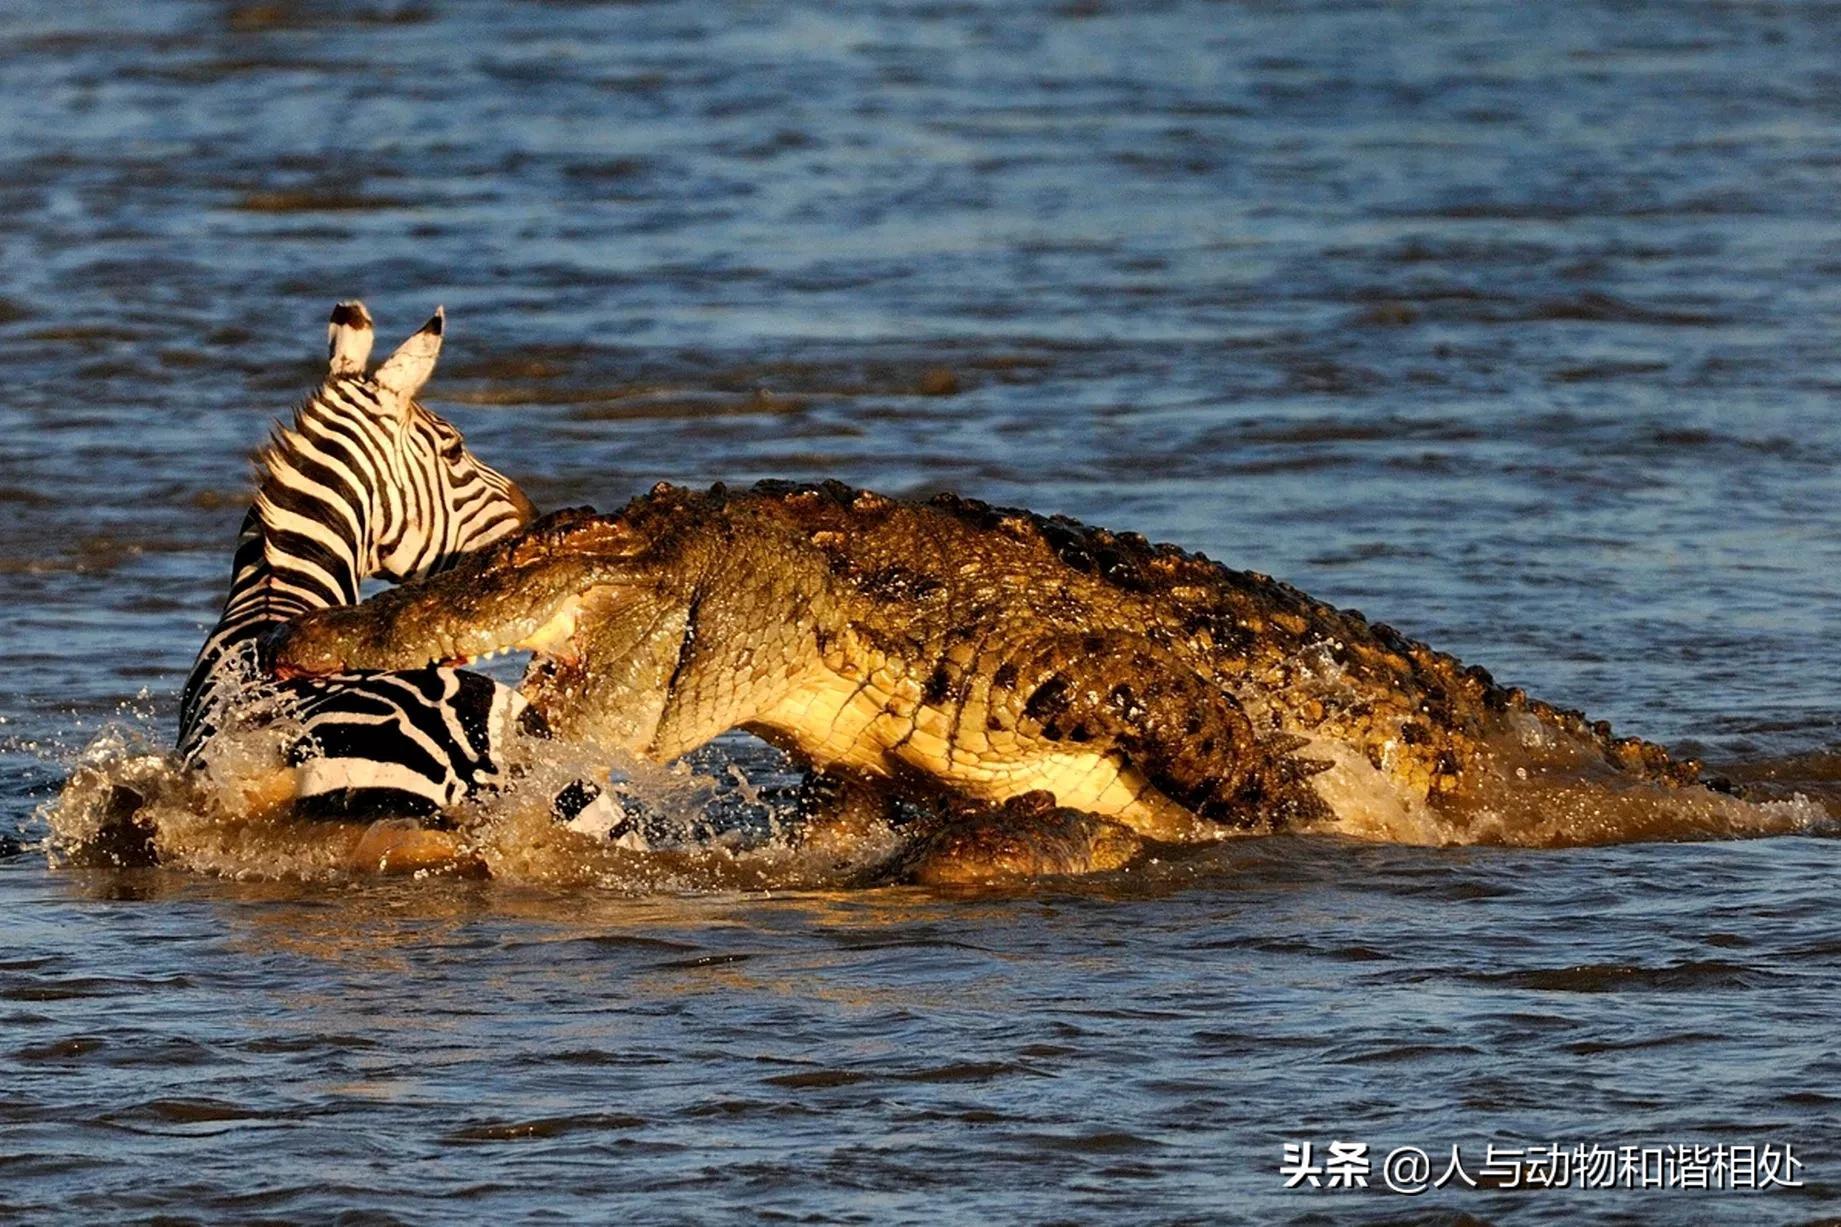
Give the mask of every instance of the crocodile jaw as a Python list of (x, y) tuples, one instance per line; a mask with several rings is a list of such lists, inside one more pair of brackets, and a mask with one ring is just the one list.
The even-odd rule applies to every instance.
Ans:
[(515, 624), (505, 629), (503, 638), (486, 640), (493, 645), (470, 653), (458, 653), (447, 662), (462, 665), (495, 658), (513, 652), (530, 652), (534, 659), (546, 659), (565, 664), (578, 663), (581, 652), (575, 638), (584, 608), (594, 596), (606, 592), (605, 588), (595, 587), (560, 599), (546, 620), (533, 626)]
[[(307, 614), (282, 632), (274, 670), (279, 677), (319, 675), (357, 669), (413, 669), (432, 665), (458, 667), (518, 650), (572, 664), (581, 652), (575, 637), (589, 601), (612, 593), (619, 585), (589, 585), (537, 604), (526, 614), (494, 618), (464, 607), (430, 607), (426, 601), (379, 616), (377, 604), (361, 607), (342, 607)], [(389, 593), (373, 601), (386, 604)]]
[(573, 640), (586, 594), (567, 597), (549, 619), (512, 645), (515, 650), (528, 651), (541, 656), (560, 656), (562, 647)]

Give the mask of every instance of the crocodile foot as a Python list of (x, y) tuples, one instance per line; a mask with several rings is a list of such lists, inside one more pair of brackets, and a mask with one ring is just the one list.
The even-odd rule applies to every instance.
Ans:
[(1051, 793), (1038, 791), (1014, 798), (998, 806), (984, 805), (962, 811), (926, 836), (902, 858), (901, 878), (921, 885), (938, 886), (1006, 883), (1053, 875), (1074, 875), (1115, 870), (1130, 862), (1144, 847), (1141, 838), (1126, 825), (1085, 812), (1057, 806)]
[(811, 771), (803, 779), (797, 802), (798, 822), (791, 834), (793, 844), (803, 855), (829, 866), (832, 871), (857, 870), (886, 861), (901, 845), (895, 826), (894, 794), (872, 782), (847, 773)]

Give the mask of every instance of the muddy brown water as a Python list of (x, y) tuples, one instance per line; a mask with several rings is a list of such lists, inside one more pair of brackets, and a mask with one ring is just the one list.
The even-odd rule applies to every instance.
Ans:
[[(1841, 794), (1841, 413), (1841, 9), (1834, 5), (1078, 4), (51, 4), (22, 0), (0, 17), (0, 717), (0, 1219), (447, 1222), (459, 1220), (1170, 1221), (1812, 1222), (1841, 1209), (1839, 848), (1819, 820)], [(325, 308), (351, 294), (367, 298), (387, 338), (446, 304), (451, 336), (429, 399), (544, 506), (615, 503), (655, 482), (830, 476), (904, 496), (948, 488), (1173, 540), (1382, 618), (1515, 682), (1809, 802), (1779, 836), (1535, 849), (1282, 837), (1197, 849), (1098, 880), (1012, 893), (710, 889), (666, 876), (580, 882), (261, 881), (256, 864), (120, 873), (52, 864), (41, 808), (86, 748), (165, 744), (182, 675), (219, 602), (253, 446), (313, 378)], [(1419, 1196), (1283, 1188), (1285, 1142), (1393, 1146), (1791, 1144), (1804, 1187), (1753, 1194), (1445, 1189)], [(730, 836), (785, 792), (786, 765), (740, 738), (697, 759), (693, 815)]]

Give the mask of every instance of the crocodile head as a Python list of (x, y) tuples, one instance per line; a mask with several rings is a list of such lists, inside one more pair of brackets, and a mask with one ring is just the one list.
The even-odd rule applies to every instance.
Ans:
[(343, 606), (312, 612), (280, 628), (270, 641), (276, 675), (284, 677), (352, 671), (413, 669), (432, 664), (462, 664), (512, 650), (526, 650), (567, 663), (573, 656), (573, 640), (584, 608), (618, 600), (621, 592), (644, 584), (644, 544), (622, 521), (576, 507), (555, 512), (427, 582), (389, 590), (358, 606)]

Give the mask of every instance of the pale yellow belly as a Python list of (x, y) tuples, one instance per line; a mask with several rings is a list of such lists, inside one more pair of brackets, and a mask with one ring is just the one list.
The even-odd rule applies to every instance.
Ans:
[(752, 723), (819, 766), (844, 768), (883, 778), (923, 774), (968, 795), (998, 803), (1037, 790), (1052, 792), (1058, 804), (1118, 820), (1145, 835), (1166, 840), (1194, 839), (1201, 826), (1187, 809), (1171, 801), (1112, 754), (1077, 748), (1061, 748), (1018, 737), (1012, 728), (988, 730), (981, 712), (967, 715), (955, 725), (953, 712), (918, 701), (918, 689), (903, 679), (874, 672), (860, 681), (823, 669)]

